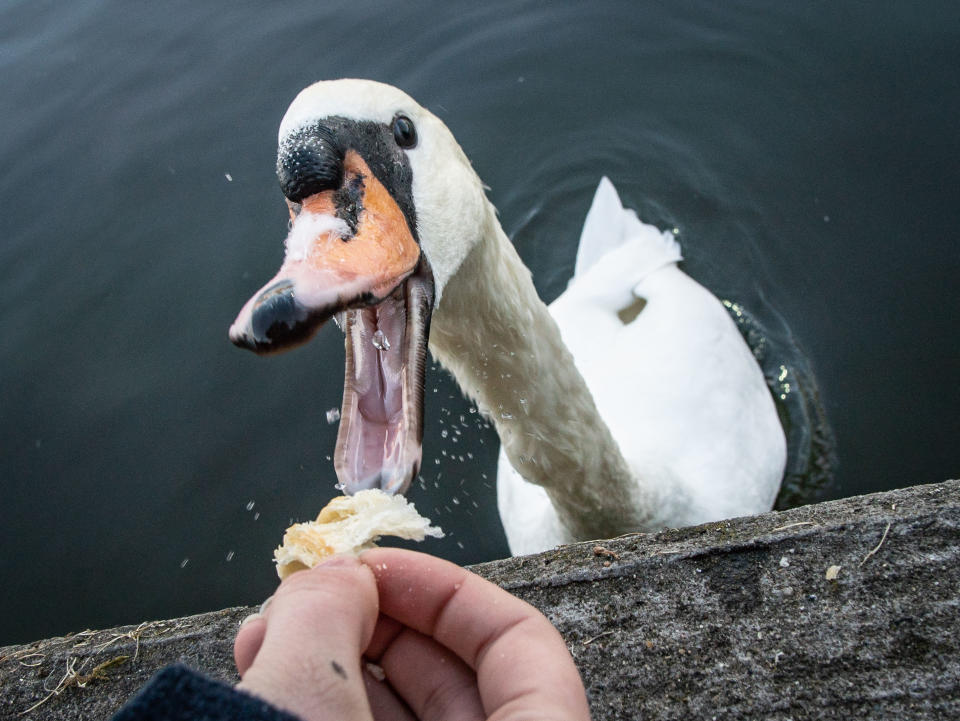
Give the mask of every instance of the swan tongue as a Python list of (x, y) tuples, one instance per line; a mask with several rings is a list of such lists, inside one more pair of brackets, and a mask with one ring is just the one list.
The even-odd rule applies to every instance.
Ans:
[(345, 334), (346, 357), (343, 402), (335, 455), (335, 466), (339, 481), (346, 493), (351, 494), (363, 489), (378, 488), (393, 493), (404, 493), (419, 470), (422, 454), (423, 416), (423, 389), (430, 316), (433, 300), (433, 281), (428, 269), (422, 267), (419, 272), (410, 277), (389, 297), (376, 306), (348, 310), (343, 314), (342, 328)]

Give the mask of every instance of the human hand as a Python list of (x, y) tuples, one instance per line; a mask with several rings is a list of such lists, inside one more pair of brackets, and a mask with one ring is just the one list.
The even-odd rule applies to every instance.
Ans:
[[(388, 720), (457, 721), (469, 719), (587, 721), (589, 713), (581, 680), (561, 636), (538, 610), (459, 566), (422, 553), (388, 548), (366, 551), (360, 558), (336, 557), (314, 569), (293, 574), (281, 584), (264, 613), (241, 626), (234, 648), (241, 688), (301, 717), (305, 721), (384, 721)], [(376, 681), (365, 662), (379, 664), (387, 678)]]

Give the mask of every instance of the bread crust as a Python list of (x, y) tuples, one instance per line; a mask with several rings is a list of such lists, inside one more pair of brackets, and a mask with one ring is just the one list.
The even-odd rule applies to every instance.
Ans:
[(413, 505), (402, 496), (389, 494), (378, 489), (362, 490), (351, 496), (334, 497), (319, 513), (316, 520), (292, 525), (285, 532), (282, 544), (274, 553), (278, 575), (282, 579), (297, 571), (312, 568), (331, 556), (341, 554), (357, 554), (374, 546), (379, 537), (388, 535), (421, 542), (427, 536), (440, 538), (444, 535), (440, 528), (430, 525), (430, 521), (418, 513)]

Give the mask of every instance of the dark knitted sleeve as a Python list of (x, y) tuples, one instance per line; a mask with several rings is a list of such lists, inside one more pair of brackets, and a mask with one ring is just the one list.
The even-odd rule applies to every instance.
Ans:
[(301, 721), (298, 717), (281, 710), (249, 694), (237, 690), (222, 682), (213, 680), (183, 665), (178, 664), (167, 667), (156, 674), (140, 692), (117, 712), (111, 721), (231, 721), (239, 719), (254, 721)]

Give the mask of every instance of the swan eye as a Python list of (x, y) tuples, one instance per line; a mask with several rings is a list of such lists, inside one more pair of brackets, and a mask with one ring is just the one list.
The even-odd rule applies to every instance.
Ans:
[(399, 114), (394, 118), (392, 127), (395, 139), (398, 145), (403, 148), (413, 148), (417, 143), (417, 135), (415, 127), (411, 119), (405, 115)]

